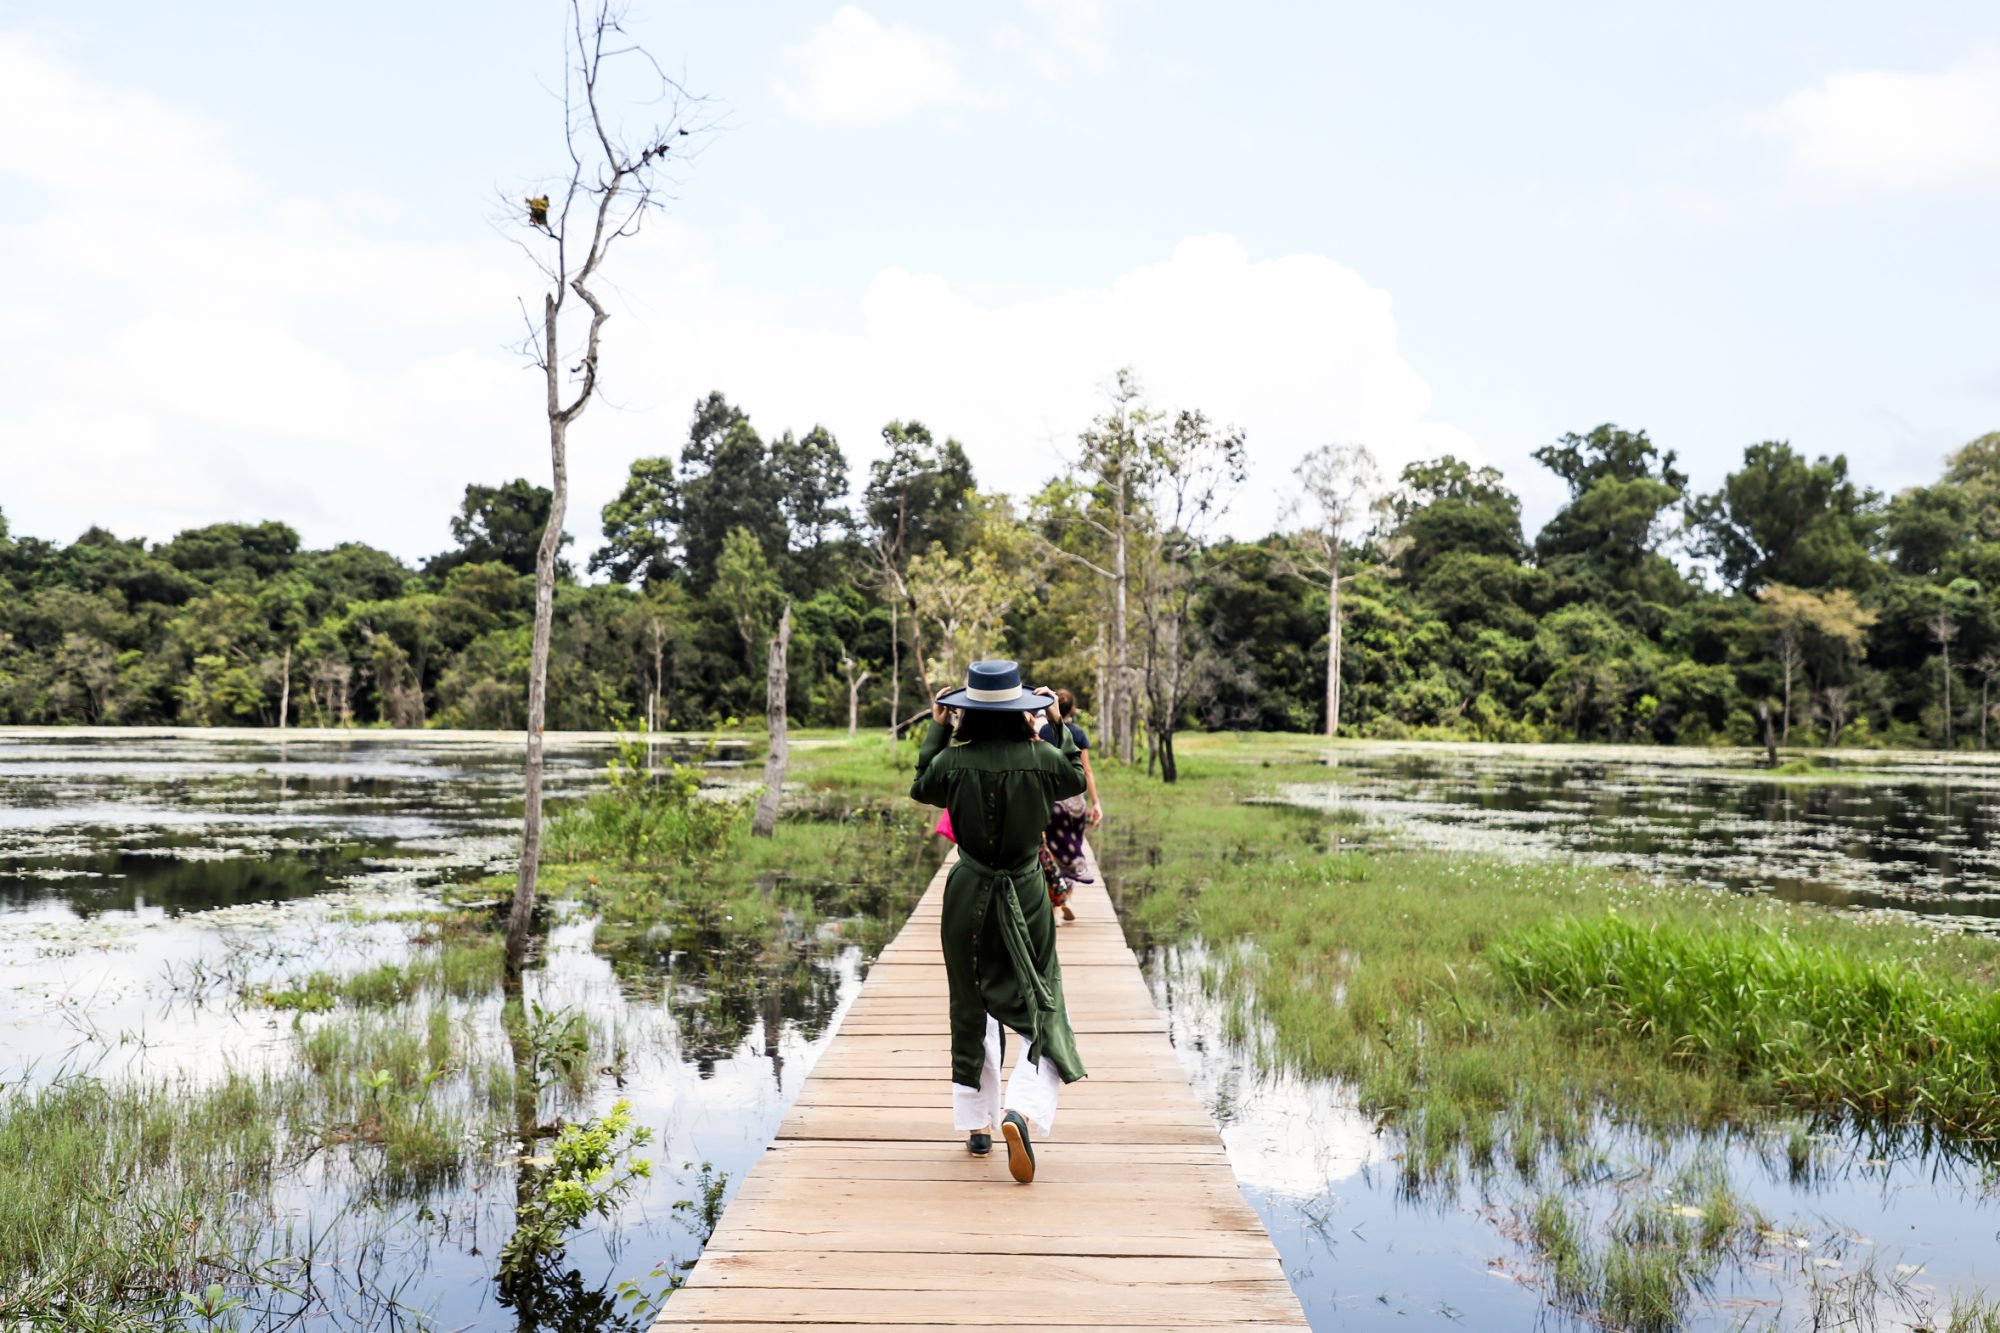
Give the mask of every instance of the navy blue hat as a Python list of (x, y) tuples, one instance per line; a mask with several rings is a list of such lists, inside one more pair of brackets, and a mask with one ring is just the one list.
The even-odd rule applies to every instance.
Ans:
[(978, 711), (1029, 712), (1052, 707), (1056, 701), (1049, 696), (1032, 693), (1022, 685), (1020, 667), (1010, 659), (974, 662), (968, 669), (966, 687), (947, 693), (937, 701), (946, 707)]

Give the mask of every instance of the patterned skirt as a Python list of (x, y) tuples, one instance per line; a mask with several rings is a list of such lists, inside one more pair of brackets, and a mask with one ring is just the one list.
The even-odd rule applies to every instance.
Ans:
[(1045, 846), (1053, 855), (1056, 865), (1066, 879), (1086, 883), (1092, 880), (1082, 851), (1089, 804), (1084, 796), (1078, 796), (1056, 803), (1045, 834)]

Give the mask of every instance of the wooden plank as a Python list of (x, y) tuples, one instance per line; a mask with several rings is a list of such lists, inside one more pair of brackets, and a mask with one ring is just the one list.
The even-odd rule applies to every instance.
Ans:
[[(1073, 901), (1079, 919), (1058, 933), (1070, 1013), (1090, 1078), (1065, 1090), (1052, 1135), (1037, 1143), (1037, 1181), (1023, 1189), (1006, 1173), (1004, 1145), (984, 1160), (971, 1157), (951, 1127), (946, 982), (937, 943), (945, 872), (941, 870), (901, 932), (872, 967), (762, 1158), (744, 1178), (686, 1286), (668, 1301), (656, 1328), (754, 1333), (806, 1328), (934, 1333), (994, 1323), (1119, 1330), (1300, 1329), (1306, 1325), (1268, 1236), (1236, 1184), (1215, 1125), (1193, 1092), (1101, 884), (1082, 886)], [(1009, 1038), (1009, 1069), (1026, 1043)]]

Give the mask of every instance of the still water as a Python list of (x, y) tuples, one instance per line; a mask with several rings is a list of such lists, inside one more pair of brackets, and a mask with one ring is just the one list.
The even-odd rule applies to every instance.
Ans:
[[(519, 806), (518, 748), (489, 740), (384, 734), (277, 742), (268, 734), (136, 735), (0, 733), (0, 1083), (77, 1073), (163, 1077), (290, 1059), (290, 1018), (237, 1004), (208, 979), (280, 979), (309, 964), (344, 973), (399, 954), (405, 933), (367, 918), (432, 901), (442, 887), (511, 868)], [(1865, 770), (1848, 783), (1758, 781), (1686, 753), (1346, 747), (1327, 782), (1287, 793), (1302, 803), (1354, 811), (1387, 836), (1425, 845), (1522, 855), (1573, 855), (1727, 889), (1926, 915), (1973, 928), (1999, 923), (2000, 770), (1909, 761)], [(1554, 1325), (1522, 1235), (1522, 1190), (1476, 1177), (1409, 1195), (1397, 1169), (1397, 1148), (1336, 1084), (1256, 1074), (1202, 992), (1200, 948), (1152, 951), (1148, 972), (1193, 1084), (1218, 1118), (1246, 1193), (1265, 1219), (1315, 1327), (1537, 1329)], [(737, 1182), (763, 1148), (867, 969), (863, 951), (836, 938), (803, 941), (782, 983), (718, 997), (684, 954), (606, 955), (581, 916), (554, 928), (534, 998), (601, 1016), (633, 1052), (621, 1088), (601, 1087), (574, 1113), (601, 1112), (620, 1096), (655, 1130), (655, 1177), (615, 1216), (569, 1246), (573, 1290), (564, 1309), (538, 1327), (610, 1327), (611, 1293), (699, 1251), (681, 1202), (699, 1191), (703, 1164)], [(1715, 1164), (1774, 1222), (1770, 1241), (1727, 1268), (1690, 1314), (1693, 1327), (1915, 1327), (1953, 1289), (2000, 1286), (2000, 1217), (1989, 1182), (1822, 1134), (1804, 1176), (1771, 1143), (1740, 1139), (1659, 1143), (1601, 1124), (1593, 1143), (1601, 1165), (1569, 1187), (1575, 1201), (1599, 1210), (1700, 1160)], [(494, 1284), (494, 1256), (511, 1227), (513, 1191), (498, 1160), (420, 1201), (377, 1198), (322, 1163), (289, 1179), (272, 1205), (283, 1216), (345, 1228), (348, 1259), (323, 1271), (315, 1311), (292, 1327), (473, 1329), (517, 1327)], [(579, 743), (551, 749), (550, 794), (572, 798), (595, 782), (609, 751)], [(497, 1001), (467, 1020), (497, 1027)]]
[[(1785, 781), (1749, 770), (1740, 755), (1593, 747), (1340, 746), (1326, 782), (1286, 789), (1287, 800), (1360, 819), (1371, 841), (1521, 858), (1568, 857), (1664, 879), (1845, 909), (1915, 916), (1944, 929), (2000, 929), (2000, 765), (1923, 755), (1820, 758), (1843, 772)], [(1259, 1075), (1224, 1035), (1223, 1016), (1202, 989), (1200, 947), (1150, 951), (1148, 973), (1193, 1083), (1218, 1119), (1244, 1190), (1267, 1224), (1316, 1329), (1538, 1329), (1575, 1323), (1549, 1311), (1545, 1279), (1522, 1240), (1533, 1192), (1503, 1170), (1409, 1193), (1403, 1186), (1395, 1137), (1379, 1133), (1346, 1088), (1323, 1081)], [(1930, 1328), (1956, 1295), (2000, 1296), (2000, 1184), (1988, 1173), (1913, 1152), (1886, 1158), (1868, 1143), (1839, 1133), (1814, 1133), (1810, 1169), (1795, 1172), (1776, 1139), (1727, 1134), (1662, 1142), (1601, 1122), (1591, 1136), (1592, 1171), (1564, 1182), (1564, 1196), (1601, 1220), (1624, 1202), (1655, 1194), (1690, 1166), (1715, 1169), (1772, 1224), (1690, 1303), (1687, 1328)]]
[[(68, 732), (0, 734), (0, 1086), (72, 1076), (199, 1079), (294, 1061), (292, 1016), (241, 1003), (238, 994), (312, 968), (347, 974), (406, 950), (405, 930), (368, 919), (431, 903), (440, 888), (513, 866), (520, 804), (519, 744), (389, 735), (279, 742), (263, 735), (104, 736)], [(607, 1078), (568, 1114), (602, 1113), (618, 1097), (654, 1132), (654, 1174), (608, 1224), (592, 1223), (567, 1249), (571, 1282), (536, 1328), (622, 1328), (612, 1300), (620, 1280), (660, 1291), (656, 1270), (693, 1258), (700, 1246), (683, 1201), (699, 1195), (703, 1166), (738, 1182), (769, 1139), (864, 971), (862, 952), (831, 939), (772, 982), (719, 996), (705, 992), (694, 961), (670, 950), (609, 956), (594, 947), (588, 918), (556, 924), (528, 996), (548, 1008), (572, 1007), (617, 1032), (630, 1055), (617, 1088)], [(322, 1232), (309, 1302), (270, 1300), (236, 1316), (244, 1327), (487, 1329), (519, 1326), (496, 1289), (494, 1259), (512, 1227), (514, 1192), (505, 1153), (474, 1163), (462, 1180), (411, 1199), (384, 1198), (323, 1152), (287, 1175), (266, 1212), (266, 1243), (280, 1253)], [(599, 779), (608, 747), (554, 745), (548, 762), (551, 797), (574, 796)], [(490, 1038), (499, 1028), (498, 997), (472, 1003), (459, 1018)]]

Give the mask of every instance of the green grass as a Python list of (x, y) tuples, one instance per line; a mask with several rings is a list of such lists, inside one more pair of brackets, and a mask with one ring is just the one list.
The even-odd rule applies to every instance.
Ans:
[(187, 1084), (64, 1078), (33, 1089), (16, 1086), (0, 1096), (0, 1274), (0, 1327), (40, 1313), (50, 1327), (114, 1327), (124, 1316), (164, 1312), (215, 1270), (210, 1257), (233, 1249), (232, 1196), (267, 1192), (282, 1143), (267, 1110), (280, 1091), (271, 1082), (233, 1074), (204, 1089)]
[[(1976, 1103), (1993, 1046), (1985, 1009), (1918, 1003), (1930, 994), (1977, 996), (1993, 986), (2000, 946), (1989, 940), (1690, 888), (1664, 887), (1563, 862), (1527, 862), (1381, 846), (1355, 822), (1268, 802), (1271, 790), (1312, 770), (1311, 750), (1294, 744), (1263, 748), (1260, 738), (1196, 738), (1182, 748), (1186, 778), (1171, 789), (1111, 764), (1099, 772), (1110, 821), (1097, 839), (1109, 882), (1135, 935), (1200, 944), (1202, 983), (1224, 1002), (1230, 1031), (1265, 1066), (1349, 1081), (1366, 1109), (1402, 1131), (1405, 1184), (1413, 1188), (1462, 1167), (1506, 1163), (1527, 1178), (1582, 1141), (1599, 1113), (1657, 1135), (1728, 1124), (1779, 1135), (1805, 1113), (1931, 1105), (1959, 1148), (1982, 1150)], [(1909, 1021), (1892, 1045), (1859, 1021), (1819, 1034), (1769, 1014), (1752, 1027), (1765, 1058), (1698, 1059), (1682, 1031), (1609, 1017), (1592, 977), (1560, 1005), (1522, 988), (1509, 968), (1528, 932), (1558, 920), (1602, 923), (1612, 915), (1635, 928), (1750, 942), (1787, 939), (1796, 949), (1786, 985), (1815, 996), (1896, 997)], [(1715, 1004), (1719, 1026), (1733, 1021), (1726, 997), (1683, 994), (1686, 977), (1664, 983), (1675, 1002)], [(1808, 1062), (1838, 1054), (1839, 1082), (1808, 1082)], [(1941, 1043), (1916, 1068), (1897, 1068), (1931, 1038)], [(1928, 1074), (1953, 1067), (1956, 1080), (1934, 1088)], [(1719, 969), (1702, 984), (1727, 988), (1732, 975)], [(1922, 1026), (1950, 1014), (1949, 1027)]]
[(403, 962), (386, 961), (345, 977), (321, 969), (291, 979), (281, 985), (257, 990), (250, 997), (266, 1007), (308, 1013), (326, 1012), (343, 1002), (353, 1006), (379, 1008), (406, 1003), (425, 993), (469, 999), (491, 994), (500, 984), (504, 968), (504, 941), (477, 913), (426, 914), (412, 940), (412, 955)]
[(1926, 968), (1910, 957), (1860, 946), (1837, 931), (1797, 939), (1779, 923), (1650, 921), (1643, 925), (1614, 915), (1555, 920), (1522, 929), (1490, 950), (1495, 967), (1532, 1002), (1546, 1006), (1578, 1031), (1618, 1030), (1675, 1062), (1738, 1082), (1751, 1100), (1829, 1113), (1846, 1112), (1891, 1129), (1912, 1126), (1979, 1148), (2000, 1142), (2000, 993), (1968, 977)]

